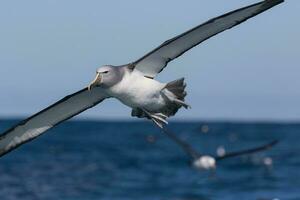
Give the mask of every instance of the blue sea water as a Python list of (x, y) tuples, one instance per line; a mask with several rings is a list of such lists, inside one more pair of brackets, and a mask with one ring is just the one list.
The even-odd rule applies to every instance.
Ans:
[[(170, 122), (170, 128), (184, 140), (190, 143), (200, 152), (214, 155), (218, 147), (222, 146), (228, 151), (232, 151), (252, 147), (266, 143), (274, 139), (279, 139), (280, 143), (271, 150), (251, 156), (245, 156), (226, 160), (219, 162), (216, 172), (197, 171), (190, 166), (188, 157), (179, 147), (149, 122), (88, 121), (70, 121), (62, 124), (34, 140), (9, 153), (0, 159), (0, 199), (7, 200), (14, 200), (18, 199), (27, 200), (43, 199), (48, 200), (94, 200), (98, 199), (117, 200), (135, 199), (142, 200), (208, 200), (213, 199), (232, 200), (273, 200), (277, 199), (288, 200), (300, 200), (300, 194), (300, 151), (299, 138), (300, 124), (260, 123), (193, 122)], [(18, 121), (1, 119), (0, 124), (0, 131), (2, 132)], [(265, 163), (272, 158), (273, 164)]]

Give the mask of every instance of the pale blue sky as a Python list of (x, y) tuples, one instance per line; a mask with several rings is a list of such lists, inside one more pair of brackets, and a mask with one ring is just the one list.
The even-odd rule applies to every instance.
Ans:
[[(150, 1), (130, 0), (126, 1), (68, 0), (32, 0), (20, 1), (13, 0), (0, 2), (0, 75), (1, 85), (0, 116), (29, 116), (70, 93), (85, 87), (94, 77), (96, 68), (104, 64), (124, 64), (135, 60), (168, 39), (212, 18), (229, 11), (258, 1), (252, 0), (204, 0), (176, 1), (172, 0), (158, 1)], [(300, 68), (299, 64), (300, 24), (300, 1), (290, 0), (279, 6), (207, 41), (171, 63), (157, 79), (166, 82), (182, 77), (186, 77), (188, 94), (187, 100), (192, 106), (192, 110), (181, 110), (174, 119), (277, 120), (300, 120)], [(130, 110), (118, 102), (110, 100), (80, 115), (80, 117), (107, 118), (129, 118)]]

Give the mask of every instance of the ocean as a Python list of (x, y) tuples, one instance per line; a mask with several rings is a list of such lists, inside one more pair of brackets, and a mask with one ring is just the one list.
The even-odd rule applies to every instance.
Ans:
[[(199, 171), (192, 167), (186, 154), (172, 141), (150, 122), (94, 121), (80, 121), (76, 120), (63, 123), (34, 140), (0, 158), (0, 200), (33, 200), (37, 199), (50, 200), (94, 200), (98, 199), (119, 200), (216, 200), (300, 200), (300, 144), (300, 124), (278, 123), (245, 123), (223, 122), (170, 122), (169, 128), (201, 153), (215, 155), (218, 148), (223, 148), (228, 152), (253, 147), (267, 143), (274, 139), (281, 141), (270, 150), (249, 156), (245, 156), (219, 161), (216, 171)], [(0, 133), (19, 121), (18, 119), (0, 119)]]

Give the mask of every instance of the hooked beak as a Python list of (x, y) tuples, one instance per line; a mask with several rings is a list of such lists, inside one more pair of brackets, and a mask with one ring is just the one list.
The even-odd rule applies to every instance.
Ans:
[(101, 83), (101, 77), (100, 73), (97, 73), (95, 78), (88, 86), (88, 90), (91, 91), (91, 89), (95, 87)]

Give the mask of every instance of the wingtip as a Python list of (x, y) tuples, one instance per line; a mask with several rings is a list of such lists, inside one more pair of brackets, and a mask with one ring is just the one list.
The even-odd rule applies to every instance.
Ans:
[(266, 150), (271, 148), (276, 145), (280, 142), (278, 139), (276, 139), (272, 141), (271, 142), (266, 144), (264, 148)]
[(284, 0), (265, 0), (263, 5), (268, 8), (275, 6), (284, 2)]

